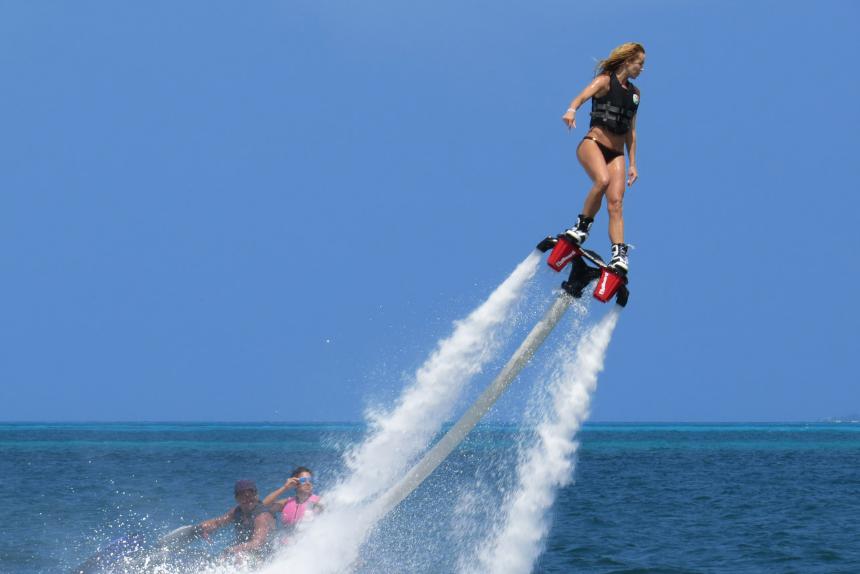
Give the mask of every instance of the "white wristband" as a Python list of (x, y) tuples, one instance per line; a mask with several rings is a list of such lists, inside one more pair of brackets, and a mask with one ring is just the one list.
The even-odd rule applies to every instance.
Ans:
[(567, 112), (571, 112), (575, 113), (576, 111), (576, 109), (572, 107), (571, 107), (567, 109)]

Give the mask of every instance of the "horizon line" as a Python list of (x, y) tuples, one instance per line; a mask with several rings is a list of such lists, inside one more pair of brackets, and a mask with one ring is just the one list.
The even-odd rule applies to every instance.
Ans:
[[(237, 420), (82, 420), (0, 420), (0, 424), (37, 425), (76, 425), (95, 424), (116, 425), (123, 424), (164, 425), (168, 424), (177, 425), (360, 425), (368, 425), (367, 421), (334, 420), (330, 421), (279, 421), (263, 420), (257, 421)], [(685, 420), (669, 421), (665, 420), (655, 421), (608, 420), (584, 421), (583, 426), (598, 424), (633, 425), (676, 425), (680, 424), (697, 425), (746, 424), (774, 425), (787, 424), (860, 423), (860, 416), (847, 416), (845, 417), (831, 417), (826, 419), (808, 420)], [(489, 421), (484, 425), (517, 425), (522, 424), (514, 421)], [(443, 424), (452, 424), (456, 421), (447, 421)]]

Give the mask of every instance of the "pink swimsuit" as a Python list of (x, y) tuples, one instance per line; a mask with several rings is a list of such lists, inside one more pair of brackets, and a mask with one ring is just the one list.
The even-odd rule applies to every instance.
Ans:
[(318, 495), (312, 495), (301, 504), (297, 502), (296, 497), (290, 497), (283, 508), (281, 516), (283, 524), (293, 526), (302, 519), (307, 509), (312, 509), (319, 499)]

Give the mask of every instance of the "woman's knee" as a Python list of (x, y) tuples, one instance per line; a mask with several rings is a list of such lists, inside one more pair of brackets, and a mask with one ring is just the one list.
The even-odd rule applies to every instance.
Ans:
[(611, 180), (610, 175), (606, 172), (599, 173), (595, 174), (594, 180), (593, 182), (595, 190), (601, 193), (605, 193), (610, 184)]
[(623, 196), (617, 196), (611, 197), (607, 196), (607, 209), (610, 215), (621, 215), (623, 211)]

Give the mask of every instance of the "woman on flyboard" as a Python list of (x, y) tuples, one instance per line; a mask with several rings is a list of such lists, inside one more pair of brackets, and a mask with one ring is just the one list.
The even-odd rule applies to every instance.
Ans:
[(628, 271), (628, 246), (624, 240), (624, 226), (622, 208), (625, 186), (624, 149), (626, 145), (629, 162), (625, 184), (630, 187), (638, 178), (636, 163), (636, 115), (640, 101), (640, 90), (629, 80), (637, 78), (644, 68), (645, 50), (641, 44), (631, 42), (615, 47), (607, 58), (598, 63), (596, 77), (572, 102), (562, 118), (568, 129), (576, 127), (575, 112), (587, 100), (592, 99), (590, 129), (577, 147), (577, 158), (593, 183), (576, 224), (565, 232), (579, 246), (587, 239), (592, 224), (605, 196), (609, 215), (609, 235), (612, 245), (609, 266), (624, 273)]

